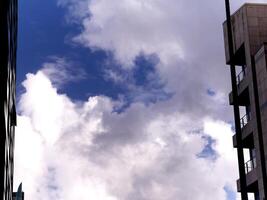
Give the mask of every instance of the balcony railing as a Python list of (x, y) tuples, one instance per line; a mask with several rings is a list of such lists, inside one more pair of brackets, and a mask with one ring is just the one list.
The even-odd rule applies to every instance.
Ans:
[[(248, 196), (248, 200), (259, 200), (259, 199), (254, 197), (254, 193), (248, 193), (248, 194), (251, 194), (251, 196)], [(240, 198), (236, 198), (237, 200), (242, 200), (241, 197)], [(252, 196), (253, 195), (253, 196)]]
[(245, 170), (246, 174), (250, 172), (251, 171), (256, 168), (256, 157), (253, 158), (245, 163)]
[(244, 115), (240, 120), (240, 122), (241, 128), (245, 127), (250, 120), (250, 113), (248, 113)]
[(240, 73), (236, 76), (237, 85), (239, 85), (243, 79), (244, 79), (247, 74), (247, 67), (244, 67)]

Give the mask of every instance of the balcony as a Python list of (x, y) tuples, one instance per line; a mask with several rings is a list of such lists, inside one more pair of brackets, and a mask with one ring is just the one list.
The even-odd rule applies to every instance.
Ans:
[(254, 168), (255, 169), (257, 165), (256, 164), (256, 157), (253, 158), (245, 163), (245, 171), (247, 175), (250, 171), (251, 172)]
[[(259, 197), (255, 196), (255, 193), (248, 193), (248, 200), (259, 200)], [(236, 200), (242, 200), (241, 197), (236, 197)], [(256, 194), (257, 194), (257, 193), (256, 192)]]
[[(249, 97), (248, 83), (248, 79), (247, 76), (243, 77), (242, 73), (237, 76), (237, 80), (240, 80), (237, 82), (238, 84), (237, 90), (238, 94), (238, 105), (241, 106), (246, 106), (250, 104)], [(233, 105), (233, 94), (231, 91), (229, 94), (229, 104), (232, 105)]]
[[(258, 179), (257, 174), (257, 170), (254, 168), (246, 174), (246, 182), (247, 186), (246, 188), (247, 192), (249, 192), (254, 193), (258, 191), (258, 185), (257, 183)], [(238, 179), (237, 182), (237, 189), (239, 193), (241, 191), (240, 184), (240, 179)]]
[[(258, 187), (257, 180), (258, 180), (257, 173), (257, 169), (256, 171), (257, 166), (256, 161), (256, 157), (253, 153), (254, 151), (250, 149), (250, 156), (251, 154), (250, 160), (246, 161), (244, 164), (246, 176), (246, 187), (247, 192), (249, 192), (256, 193), (258, 190), (257, 185)], [(241, 179), (237, 180), (237, 186), (239, 193), (240, 191), (240, 180)]]
[(246, 113), (240, 120), (241, 129), (242, 129), (247, 125), (251, 118), (250, 115), (250, 113)]
[[(245, 65), (241, 68), (243, 69), (237, 74), (236, 79), (237, 89), (238, 101), (239, 105), (244, 105), (248, 104), (249, 100), (248, 87), (249, 82), (248, 79), (248, 69)], [(229, 94), (229, 101), (230, 105), (233, 105), (233, 94), (231, 91)]]
[(239, 87), (241, 82), (243, 81), (241, 80), (245, 80), (244, 79), (247, 75), (247, 67), (245, 66), (242, 70), (236, 77), (237, 86)]
[[(242, 133), (242, 144), (243, 148), (252, 148), (254, 147), (253, 136), (253, 123), (250, 123), (251, 119), (251, 113), (247, 113), (249, 114), (245, 114), (240, 120), (241, 129)], [(237, 142), (236, 133), (233, 137), (233, 145), (236, 149), (237, 147)]]

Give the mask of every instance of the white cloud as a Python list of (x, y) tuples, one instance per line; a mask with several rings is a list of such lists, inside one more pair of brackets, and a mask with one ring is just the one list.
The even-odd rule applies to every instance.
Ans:
[(62, 87), (62, 85), (67, 83), (70, 82), (74, 82), (79, 81), (86, 78), (86, 72), (76, 64), (66, 60), (65, 58), (59, 57), (50, 57), (50, 61), (43, 64), (43, 67), (42, 72), (48, 76), (52, 82), (52, 83), (58, 87)]
[[(114, 59), (119, 63), (121, 68), (129, 70), (135, 68), (135, 60), (138, 56), (142, 55), (146, 57), (153, 55), (158, 58), (158, 63), (155, 64), (155, 72), (162, 83), (166, 83), (164, 90), (168, 93), (175, 93), (174, 98), (181, 110), (191, 110), (195, 113), (200, 113), (207, 112), (213, 115), (222, 116), (224, 120), (231, 118), (230, 107), (222, 104), (219, 106), (212, 103), (206, 106), (209, 100), (205, 93), (208, 88), (211, 88), (223, 96), (218, 100), (227, 99), (227, 95), (230, 90), (230, 82), (228, 69), (224, 64), (224, 58), (222, 26), (225, 17), (224, 10), (224, 2), (210, 0), (203, 2), (195, 2), (186, 0), (147, 0), (143, 1), (137, 0), (116, 0), (112, 1), (104, 0), (84, 0), (80, 1), (66, 0), (60, 0), (60, 5), (69, 8), (75, 5), (75, 11), (69, 12), (68, 17), (75, 18), (77, 23), (82, 27), (81, 32), (72, 39), (78, 43), (91, 49), (98, 49), (110, 52), (114, 55)], [(125, 78), (120, 76), (116, 72), (108, 69), (105, 75), (118, 84), (126, 85), (129, 84)], [(137, 93), (148, 93), (148, 91), (140, 89)], [(76, 2), (82, 2), (84, 6), (78, 7)], [(76, 13), (83, 13), (87, 11), (87, 15), (81, 15)], [(113, 61), (108, 63), (112, 65)]]
[[(16, 141), (15, 186), (19, 181), (23, 181), (27, 199), (40, 199), (71, 200), (76, 199), (115, 200), (119, 199), (128, 200), (142, 199), (147, 200), (172, 200), (177, 198), (188, 199), (207, 200), (211, 199), (226, 200), (226, 194), (223, 187), (227, 185), (234, 189), (236, 172), (233, 170), (236, 164), (232, 147), (230, 126), (222, 122), (209, 119), (194, 121), (190, 116), (181, 113), (173, 107), (172, 112), (159, 112), (160, 103), (147, 106), (140, 103), (133, 104), (124, 112), (119, 114), (112, 111), (117, 103), (106, 97), (101, 96), (91, 97), (85, 102), (77, 104), (64, 94), (59, 94), (47, 76), (41, 70), (34, 74), (28, 74), (23, 84), (26, 90), (22, 95), (19, 103), (20, 113), (16, 135)], [(210, 136), (217, 141), (213, 147), (219, 156), (216, 160), (212, 161), (207, 158), (201, 158), (197, 156), (207, 144), (204, 135)]]
[[(112, 0), (59, 0), (59, 5), (67, 7), (69, 11), (68, 20), (81, 26), (82, 30), (73, 40), (94, 50), (100, 49), (110, 53), (114, 56), (109, 64), (115, 59), (116, 66), (130, 72), (135, 68), (135, 59), (142, 54), (145, 58), (152, 54), (158, 58), (155, 68), (159, 79), (166, 84), (164, 90), (176, 93), (171, 99), (144, 106), (141, 100), (134, 103), (121, 114), (114, 112), (115, 107), (121, 104), (103, 96), (90, 97), (86, 102), (75, 103), (67, 95), (58, 93), (57, 88), (73, 77), (69, 71), (64, 71), (69, 64), (63, 58), (46, 64), (44, 68), (34, 74), (29, 74), (23, 84), (26, 89), (19, 100), (20, 116), (18, 120), (16, 154), (16, 184), (22, 179), (28, 199), (40, 199), (71, 200), (75, 199), (118, 200), (166, 200), (170, 199), (199, 200), (226, 200), (225, 186), (235, 191), (236, 167), (235, 151), (232, 146), (230, 125), (222, 121), (231, 121), (231, 108), (225, 102), (230, 85), (228, 69), (224, 64), (222, 29), (221, 24), (225, 18), (223, 1), (209, 0), (205, 1), (171, 0)], [(217, 154), (216, 160), (198, 156), (208, 143), (205, 136), (209, 136), (216, 141), (211, 145)], [(127, 84), (128, 79), (112, 70), (114, 66), (108, 66), (105, 75), (116, 83)], [(233, 1), (233, 10), (239, 7), (244, 1)], [(144, 92), (143, 96), (148, 95), (148, 91), (138, 88), (131, 93)], [(217, 93), (211, 98), (206, 92), (210, 88)]]
[[(73, 38), (73, 40), (84, 46), (94, 49), (104, 50), (113, 54), (116, 61), (120, 63), (122, 68), (134, 68), (134, 62), (137, 56), (155, 54), (159, 59), (159, 63), (155, 66), (160, 78), (166, 83), (166, 88), (171, 92), (176, 93), (178, 97), (175, 101), (180, 101), (180, 97), (184, 95), (183, 105), (181, 107), (188, 109), (192, 108), (196, 110), (201, 107), (205, 107), (207, 100), (202, 94), (206, 89), (211, 87), (217, 92), (224, 95), (223, 98), (227, 100), (227, 95), (230, 90), (230, 78), (228, 69), (224, 64), (224, 54), (222, 24), (225, 19), (224, 1), (217, 1), (211, 0), (203, 1), (181, 0), (115, 0), (111, 1), (107, 0), (58, 0), (59, 4), (66, 7), (70, 10), (68, 17), (75, 19), (82, 29), (80, 33)], [(219, 111), (219, 115), (229, 119), (230, 117), (229, 110), (226, 106), (222, 106), (223, 112)], [(231, 2), (233, 11), (242, 5), (246, 1), (242, 0)], [(115, 81), (122, 80), (112, 72), (111, 76)], [(259, 0), (255, 0), (251, 2), (260, 2)]]
[(131, 1), (127, 0), (119, 1), (109, 1), (103, 0), (97, 1), (93, 0), (88, 2), (90, 17), (84, 18), (82, 23), (85, 30), (78, 36), (74, 40), (92, 48), (98, 48), (110, 51), (114, 51), (116, 59), (125, 66), (128, 67), (133, 65), (133, 59), (141, 53), (149, 54), (158, 53), (163, 60), (167, 53), (169, 57), (170, 53), (176, 57), (182, 57), (183, 54), (179, 40), (179, 35), (173, 26), (173, 24), (177, 19), (172, 16), (173, 13), (167, 13), (164, 8), (165, 4), (158, 1), (141, 1), (135, 0)]

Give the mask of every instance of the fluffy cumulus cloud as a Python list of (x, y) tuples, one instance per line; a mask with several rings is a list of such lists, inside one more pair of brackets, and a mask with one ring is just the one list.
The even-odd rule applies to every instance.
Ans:
[[(158, 77), (165, 86), (165, 92), (172, 94), (176, 94), (174, 100), (181, 109), (192, 110), (196, 113), (209, 112), (213, 109), (217, 109), (220, 106), (227, 111), (226, 102), (216, 106), (210, 107), (205, 105), (209, 97), (204, 94), (207, 89), (211, 88), (217, 91), (226, 100), (229, 89), (229, 80), (228, 71), (224, 64), (224, 56), (222, 34), (222, 23), (224, 19), (224, 3), (210, 0), (203, 2), (196, 2), (181, 0), (152, 0), (141, 1), (139, 0), (116, 0), (112, 1), (102, 0), (87, 0), (80, 1), (82, 6), (78, 6), (77, 1), (69, 0), (59, 0), (59, 5), (67, 7), (70, 11), (68, 16), (81, 26), (81, 32), (72, 39), (74, 42), (94, 50), (104, 50), (111, 54), (113, 62), (109, 62), (109, 68), (106, 74), (118, 84), (124, 81), (123, 77), (118, 73), (118, 68), (128, 71), (134, 70), (137, 66), (136, 59), (141, 56), (149, 60), (152, 54), (157, 61), (154, 65), (155, 71)], [(229, 118), (229, 112), (216, 112)]]
[[(119, 63), (123, 69), (131, 69), (136, 67), (135, 59), (140, 55), (147, 56), (154, 55), (158, 57), (158, 62), (155, 66), (160, 78), (166, 85), (166, 89), (177, 94), (177, 96), (182, 96), (186, 93), (185, 97), (188, 103), (181, 106), (187, 109), (193, 108), (197, 110), (201, 107), (205, 107), (206, 100), (202, 95), (205, 90), (211, 87), (220, 93), (226, 100), (230, 85), (229, 73), (228, 69), (224, 64), (224, 53), (222, 27), (222, 23), (225, 19), (224, 1), (206, 0), (208, 1), (168, 0), (116, 0), (112, 1), (106, 0), (58, 0), (58, 4), (69, 9), (69, 13), (68, 17), (75, 20), (81, 28), (81, 32), (72, 39), (75, 42), (94, 50), (104, 50), (111, 53), (116, 63)], [(246, 1), (241, 0), (231, 2), (234, 10), (241, 6)], [(121, 80), (121, 76), (115, 76), (116, 68), (113, 72), (109, 70), (108, 73), (115, 81)], [(229, 113), (219, 113), (225, 115), (229, 118)], [(251, 2), (260, 2), (255, 0)]]
[[(226, 200), (225, 186), (235, 191), (235, 161), (231, 141), (231, 126), (223, 122), (206, 118), (196, 121), (185, 114), (181, 114), (177, 109), (167, 113), (157, 111), (159, 105), (155, 104), (147, 106), (141, 103), (135, 103), (122, 113), (118, 113), (113, 110), (120, 104), (104, 96), (91, 97), (85, 102), (73, 102), (68, 96), (58, 93), (57, 89), (42, 69), (35, 74), (28, 74), (23, 84), (26, 90), (20, 98), (18, 124), (16, 136), (16, 161), (15, 166), (16, 184), (22, 179), (28, 199), (42, 199), (69, 200), (78, 199), (115, 200), (119, 199), (130, 200), (142, 199), (146, 200), (153, 199), (161, 200), (186, 199), (213, 199)], [(208, 136), (214, 140), (210, 147), (215, 151), (211, 155), (201, 155), (208, 144)]]
[[(58, 4), (68, 9), (67, 20), (80, 28), (80, 32), (71, 41), (94, 50), (104, 50), (109, 54), (103, 79), (112, 81), (116, 84), (129, 85), (127, 77), (139, 68), (137, 60), (140, 57), (149, 62), (153, 60), (153, 69), (148, 81), (160, 83), (162, 89), (156, 90), (153, 86), (158, 84), (149, 84), (149, 89), (140, 87), (132, 80), (130, 86), (136, 88), (131, 95), (138, 95), (136, 91), (147, 93), (152, 90), (154, 96), (162, 95), (162, 90), (171, 96), (148, 104), (141, 99), (131, 102), (127, 108), (121, 109), (123, 102), (104, 96), (93, 96), (84, 102), (76, 102), (58, 91), (64, 82), (84, 78), (82, 71), (76, 75), (72, 73), (72, 65), (63, 58), (54, 58), (34, 74), (28, 74), (23, 84), (25, 91), (20, 98), (18, 124), (16, 138), (16, 185), (22, 179), (28, 199), (57, 200), (89, 199), (98, 200), (169, 200), (180, 199), (189, 200), (193, 199), (200, 200), (228, 200), (229, 191), (236, 191), (235, 181), (237, 177), (235, 153), (231, 139), (232, 132), (230, 124), (226, 123), (232, 120), (230, 109), (226, 100), (230, 82), (227, 68), (224, 64), (222, 29), (221, 25), (224, 19), (224, 2), (211, 0), (197, 2), (186, 0), (58, 0)], [(234, 9), (238, 8), (244, 1), (232, 1)]]

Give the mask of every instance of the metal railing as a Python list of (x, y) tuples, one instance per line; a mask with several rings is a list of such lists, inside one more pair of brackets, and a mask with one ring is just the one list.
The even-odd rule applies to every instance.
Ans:
[(240, 122), (241, 128), (245, 127), (250, 120), (250, 113), (246, 113), (240, 120)]
[[(259, 200), (254, 197), (248, 197), (248, 200)], [(238, 200), (242, 200), (241, 197), (239, 198), (235, 198)], [(253, 195), (254, 195), (254, 194), (253, 193)]]
[(256, 157), (253, 158), (245, 163), (245, 170), (246, 174), (250, 172), (251, 171), (256, 168)]
[(236, 77), (237, 85), (239, 85), (243, 79), (244, 79), (247, 74), (247, 67), (245, 66), (242, 70)]

